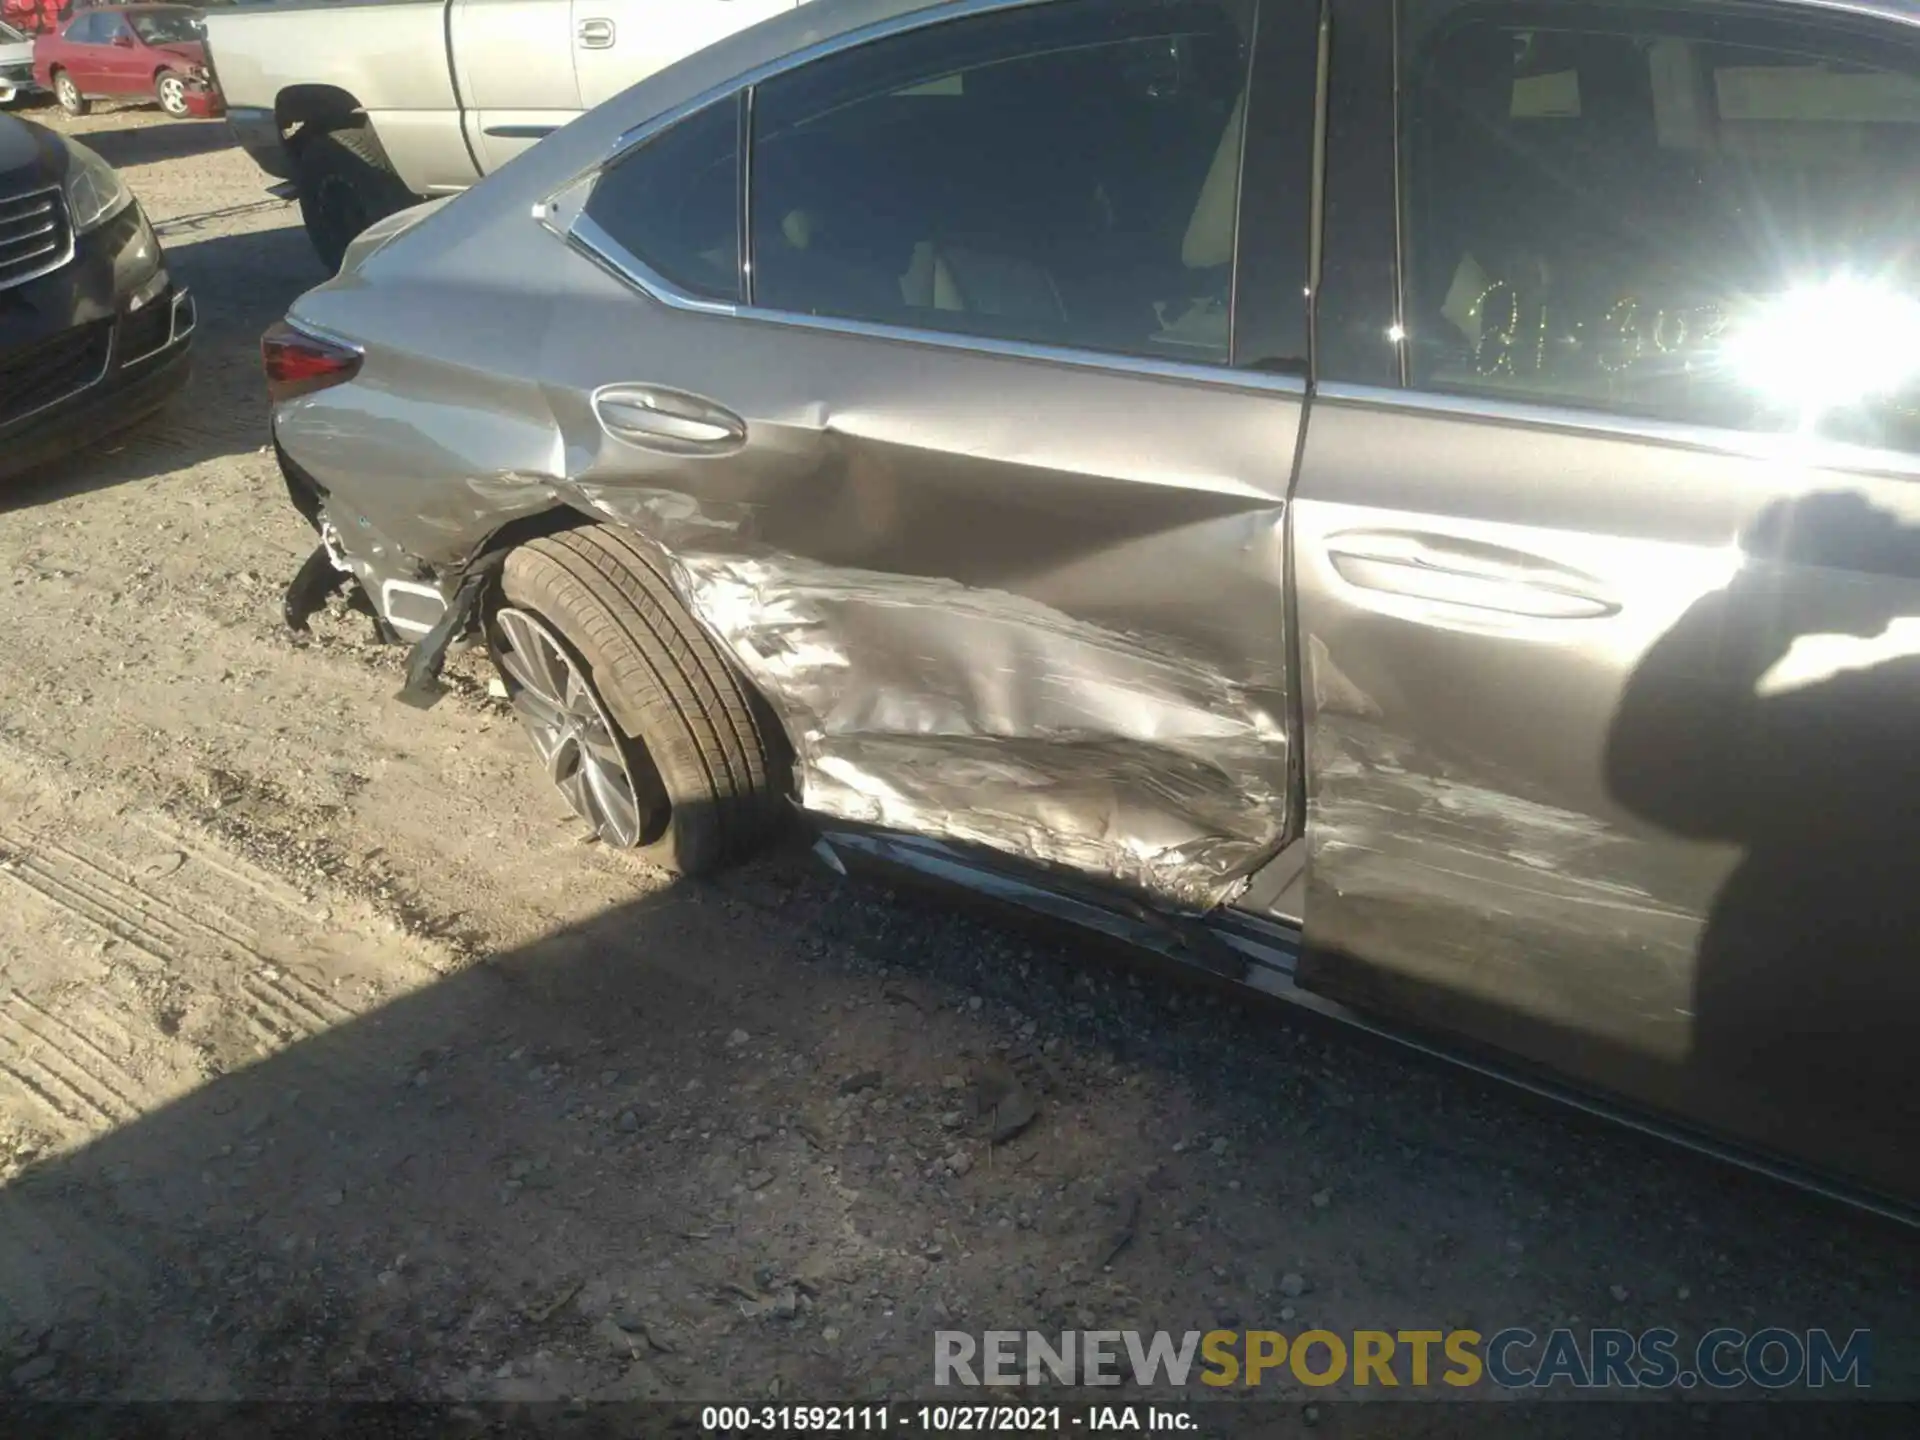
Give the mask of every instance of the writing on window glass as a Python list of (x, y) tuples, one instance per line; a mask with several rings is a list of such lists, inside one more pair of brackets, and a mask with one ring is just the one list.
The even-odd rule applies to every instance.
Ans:
[(1920, 409), (1910, 403), (1920, 378), (1920, 298), (1890, 283), (1839, 274), (1728, 302), (1661, 303), (1627, 292), (1589, 308), (1587, 317), (1552, 303), (1544, 287), (1499, 278), (1482, 286), (1465, 311), (1471, 367), (1477, 379), (1540, 386), (1577, 398), (1586, 381), (1608, 390), (1615, 384), (1657, 379), (1705, 382), (1771, 411), (1798, 417), (1804, 424), (1868, 405), (1907, 420), (1920, 419)]
[[(1479, 330), (1474, 346), (1474, 367), (1481, 377), (1555, 376), (1575, 369), (1587, 358), (1602, 373), (1621, 374), (1656, 363), (1663, 369), (1711, 361), (1730, 325), (1729, 311), (1718, 304), (1658, 306), (1628, 294), (1613, 301), (1596, 321), (1564, 320), (1542, 296), (1528, 296), (1510, 281), (1498, 280), (1483, 288), (1467, 312)], [(1556, 321), (1565, 325), (1557, 334)]]

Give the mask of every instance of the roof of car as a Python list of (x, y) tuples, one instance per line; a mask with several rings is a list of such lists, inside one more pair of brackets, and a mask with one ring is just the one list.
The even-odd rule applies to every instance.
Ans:
[[(671, 67), (641, 87), (662, 109), (759, 69), (776, 65), (799, 52), (919, 13), (983, 11), (1033, 3), (1037, 0), (811, 0), (760, 24), (735, 33)], [(1873, 16), (1911, 23), (1920, 22), (1920, 0), (1788, 0), (1792, 7), (1806, 11)]]
[[(913, 12), (961, 6), (973, 9), (991, 9), (1036, 2), (1032, 0), (812, 0), (796, 8), (807, 15), (821, 40)], [(1786, 0), (1794, 8), (1851, 12), (1920, 22), (1920, 0)], [(777, 48), (765, 58), (777, 58)]]
[[(992, 8), (1034, 2), (1030, 0), (811, 0), (799, 8), (811, 12), (823, 38), (918, 10), (943, 8), (948, 5), (965, 4), (972, 8)], [(1797, 8), (1844, 11), (1920, 22), (1920, 0), (1787, 0), (1788, 4)], [(843, 14), (849, 17), (850, 23), (834, 23)]]
[[(555, 147), (585, 159), (604, 144), (618, 114), (630, 123), (637, 113), (662, 113), (764, 68), (777, 68), (798, 54), (913, 15), (961, 14), (1019, 6), (1036, 0), (811, 0), (764, 22), (728, 36), (642, 82), (627, 101), (612, 101), (605, 117), (595, 116), (566, 128)], [(1794, 7), (1808, 12), (1847, 13), (1920, 23), (1920, 0), (1790, 0)]]

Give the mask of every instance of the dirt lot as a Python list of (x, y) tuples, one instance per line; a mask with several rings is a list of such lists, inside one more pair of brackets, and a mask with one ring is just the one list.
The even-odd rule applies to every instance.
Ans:
[[(936, 1328), (1431, 1328), (1578, 1325), (1872, 1328), (1878, 1389), (1920, 1393), (1920, 1245), (1912, 1236), (1700, 1159), (1171, 980), (830, 876), (802, 852), (777, 855), (715, 885), (676, 885), (590, 843), (541, 782), (473, 657), (455, 658), (456, 693), (426, 714), (396, 703), (400, 659), (341, 613), (298, 642), (277, 625), (279, 591), (310, 543), (261, 447), (267, 438), (254, 347), (258, 332), (321, 275), (291, 210), (215, 126), (126, 109), (67, 124), (125, 170), (202, 305), (198, 374), (185, 401), (150, 429), (0, 494), (0, 1358), (0, 1396), (858, 1398), (926, 1393)], [(991, 1140), (1026, 1102), (1038, 1113), (1014, 1138)]]

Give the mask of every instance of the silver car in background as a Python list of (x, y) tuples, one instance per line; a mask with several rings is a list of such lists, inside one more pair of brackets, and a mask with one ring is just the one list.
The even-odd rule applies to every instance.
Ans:
[(4, 21), (0, 21), (0, 106), (7, 105), (21, 98), (37, 94), (39, 90), (33, 71), (33, 40)]
[(296, 626), (346, 583), (413, 652), (409, 695), (426, 703), (448, 643), (483, 636), (551, 778), (602, 838), (696, 875), (751, 853), (796, 806), (834, 863), (949, 881), (1888, 1209), (1920, 1201), (1920, 337), (1920, 33), (1907, 6), (1385, 0), (821, 0), (666, 68), (459, 198), (378, 223), (263, 342), (288, 490), (322, 540), (286, 600)]
[(460, 192), (572, 120), (663, 67), (734, 31), (806, 0), (321, 0), (254, 0), (217, 9), (207, 17), (208, 42), (236, 139), (267, 173), (295, 183), (309, 238), (328, 269), (337, 269), (346, 246), (365, 226), (423, 198)]

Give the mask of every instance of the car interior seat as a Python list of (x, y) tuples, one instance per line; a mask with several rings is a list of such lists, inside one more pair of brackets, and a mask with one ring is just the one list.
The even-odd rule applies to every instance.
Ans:
[(1226, 355), (1230, 341), (1230, 309), (1224, 281), (1233, 262), (1238, 207), (1242, 145), (1246, 114), (1246, 92), (1241, 91), (1217, 143), (1179, 247), (1180, 264), (1189, 275), (1214, 277), (1189, 287), (1198, 293), (1177, 303), (1156, 303), (1161, 328), (1160, 341), (1171, 346)]
[(1412, 324), (1417, 351), (1429, 365), (1441, 366), (1475, 352), (1483, 337), (1482, 300), (1493, 284), (1514, 268), (1505, 243), (1503, 217), (1517, 162), (1511, 129), (1517, 39), (1511, 31), (1475, 23), (1444, 39), (1429, 55), (1417, 81), (1426, 139), (1416, 159), (1418, 193), (1424, 203), (1413, 224), (1414, 293), (1418, 309)]

